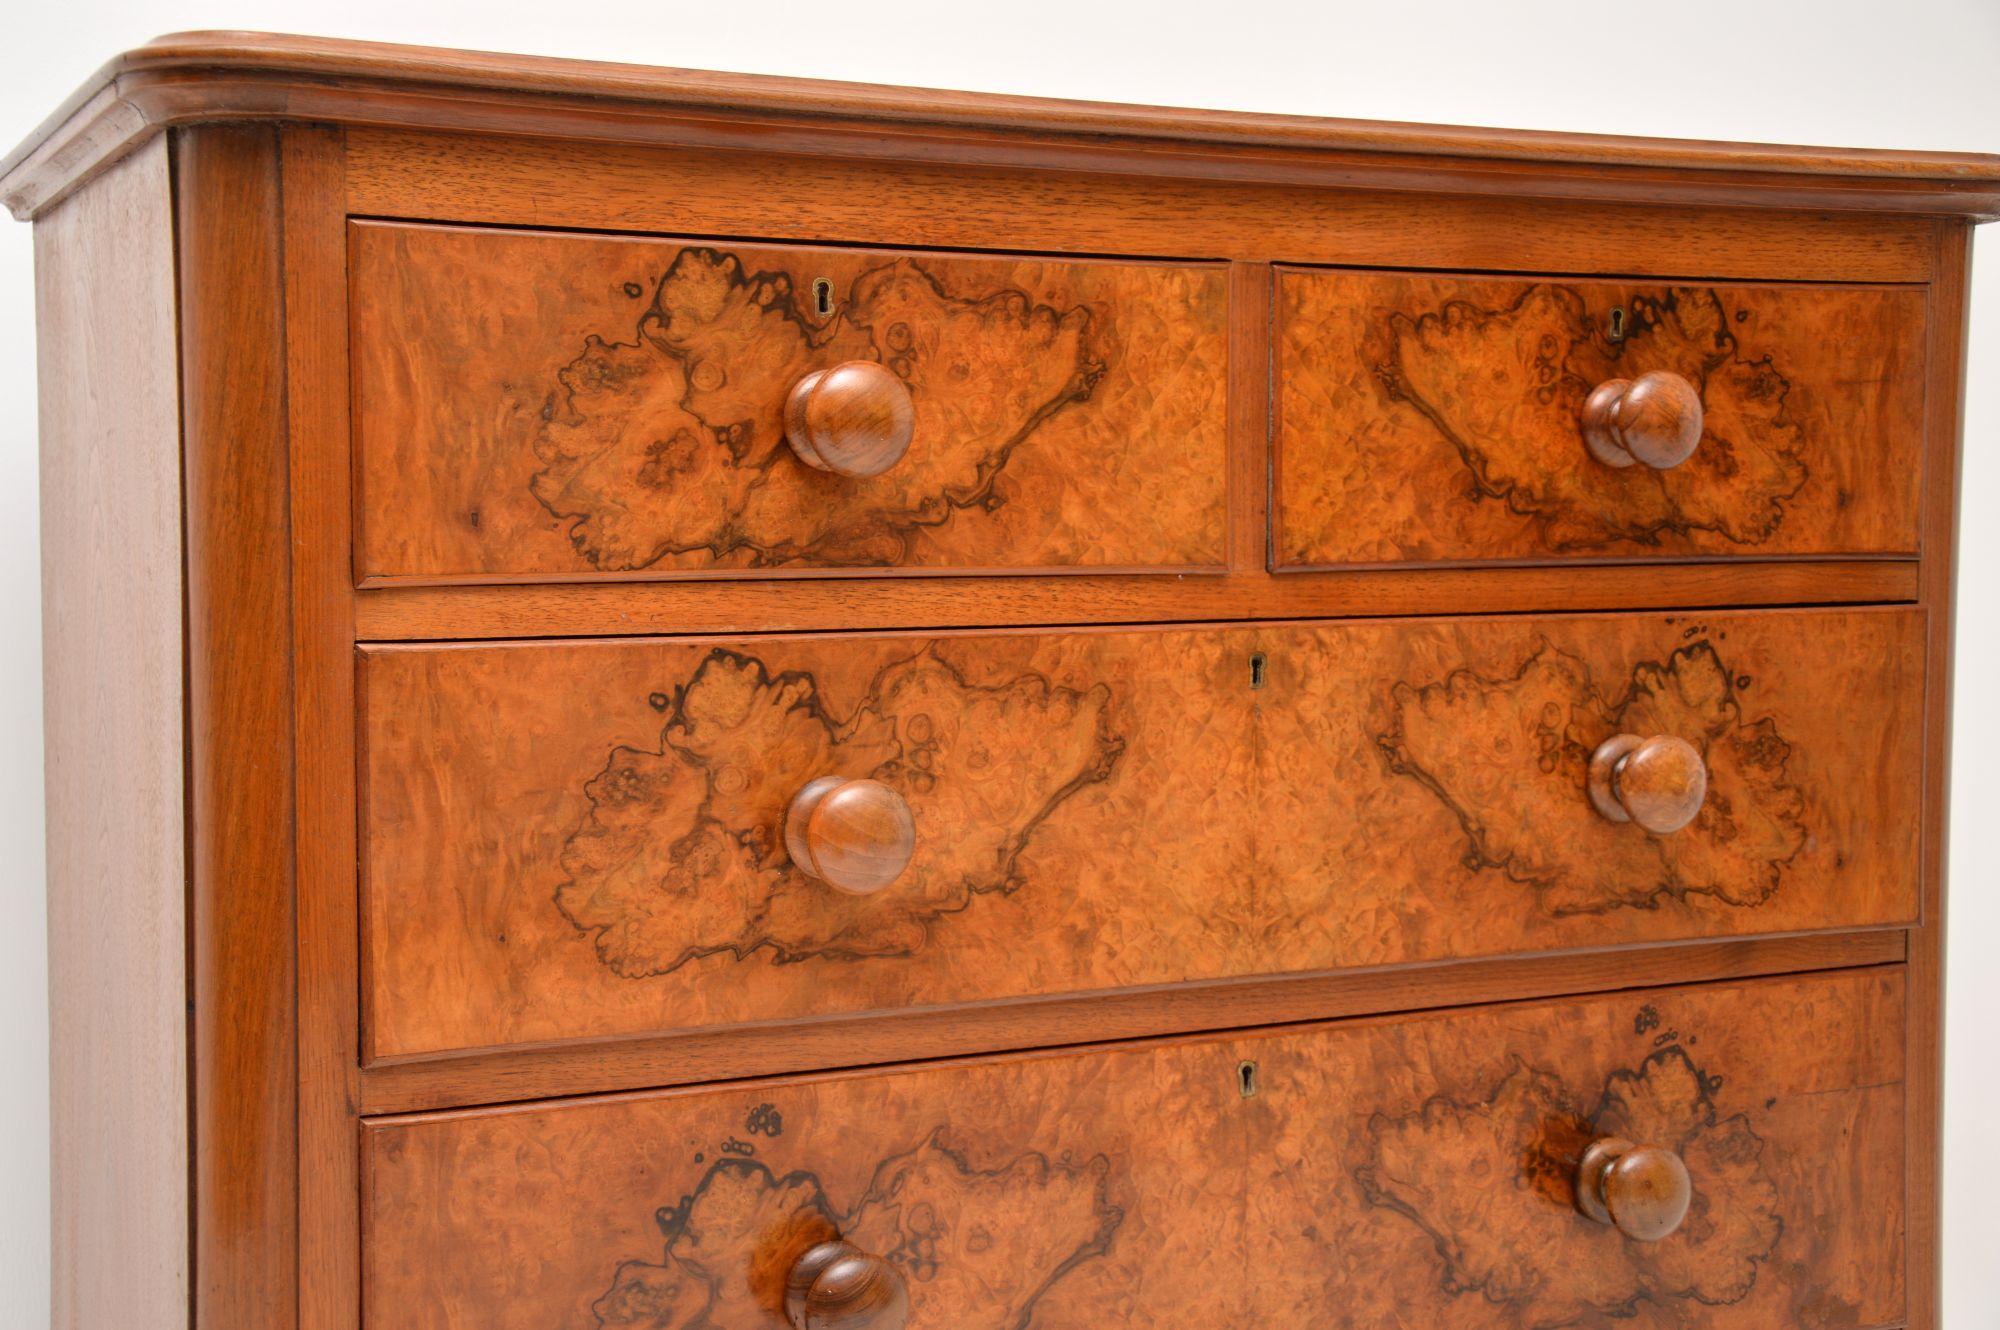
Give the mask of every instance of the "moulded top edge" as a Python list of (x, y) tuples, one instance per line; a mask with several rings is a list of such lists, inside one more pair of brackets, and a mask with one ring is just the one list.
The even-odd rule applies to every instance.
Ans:
[(746, 121), (804, 136), (793, 147), (860, 128), (918, 138), (983, 140), (1019, 161), (1022, 144), (1190, 153), (1245, 152), (1435, 169), (1483, 167), (1517, 172), (1522, 192), (1533, 192), (1535, 172), (1644, 173), (1670, 198), (1675, 175), (1735, 172), (1749, 203), (1770, 202), (1771, 187), (1815, 182), (1833, 197), (1793, 200), (1815, 206), (1884, 208), (1985, 217), (2000, 214), (2000, 156), (1716, 142), (1417, 124), (1115, 104), (727, 73), (244, 32), (194, 32), (163, 37), (109, 62), (0, 164), (0, 196), (18, 216), (31, 216), (160, 127), (226, 119), (309, 119), (421, 128), (466, 128), (640, 141), (665, 137), (676, 119)]

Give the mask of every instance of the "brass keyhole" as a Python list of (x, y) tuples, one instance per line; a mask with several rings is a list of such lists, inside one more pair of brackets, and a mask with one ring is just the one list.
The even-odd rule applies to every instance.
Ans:
[(1267, 656), (1260, 652), (1251, 654), (1250, 661), (1251, 686), (1254, 690), (1263, 688), (1267, 675)]
[(1258, 1063), (1246, 1060), (1240, 1063), (1237, 1070), (1239, 1094), (1243, 1099), (1255, 1098), (1259, 1090), (1258, 1075)]
[(833, 289), (831, 280), (823, 277), (815, 280), (813, 287), (814, 307), (821, 318), (829, 317), (833, 311)]
[(1610, 341), (1615, 342), (1622, 341), (1626, 335), (1626, 311), (1621, 307), (1615, 307), (1610, 311), (1608, 323), (1608, 336)]

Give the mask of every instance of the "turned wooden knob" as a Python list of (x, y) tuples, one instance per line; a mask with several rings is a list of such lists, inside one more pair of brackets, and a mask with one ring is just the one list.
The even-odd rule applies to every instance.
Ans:
[(817, 1245), (800, 1258), (788, 1275), (785, 1298), (787, 1316), (794, 1330), (903, 1330), (909, 1315), (908, 1289), (901, 1273), (889, 1262), (838, 1240)]
[(859, 480), (881, 474), (902, 458), (910, 446), (916, 421), (909, 389), (894, 372), (872, 361), (848, 361), (804, 376), (792, 388), (784, 408), (787, 439), (798, 456), (812, 467)]
[(1685, 1165), (1675, 1152), (1661, 1147), (1638, 1145), (1619, 1138), (1600, 1138), (1587, 1148), (1579, 1165), (1575, 1189), (1578, 1208), (1591, 1219), (1617, 1227), (1623, 1234), (1638, 1241), (1660, 1241), (1674, 1232), (1682, 1223), (1691, 1202), (1691, 1181)]
[(1598, 386), (1587, 398), (1581, 412), (1582, 434), (1593, 456), (1607, 465), (1624, 468), (1637, 462), (1662, 471), (1685, 461), (1696, 449), (1703, 431), (1703, 408), (1697, 389), (1679, 374), (1655, 370), (1632, 380), (1612, 379)]
[(1591, 802), (1602, 815), (1615, 822), (1633, 822), (1649, 832), (1662, 835), (1682, 829), (1700, 812), (1706, 792), (1707, 775), (1700, 752), (1692, 745), (1676, 737), (1620, 734), (1604, 741), (1595, 750), (1589, 764), (1588, 785)]
[(915, 844), (914, 824), (908, 804), (896, 790), (876, 780), (823, 777), (809, 783), (792, 799), (786, 822), (786, 844), (795, 865), (811, 876), (841, 890), (861, 895), (878, 891), (894, 882), (911, 860)]

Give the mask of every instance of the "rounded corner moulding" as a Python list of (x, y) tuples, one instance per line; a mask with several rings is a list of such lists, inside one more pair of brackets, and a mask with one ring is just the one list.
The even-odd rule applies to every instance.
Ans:
[(2000, 217), (2000, 155), (1691, 141), (1172, 108), (787, 78), (240, 32), (192, 32), (163, 37), (107, 63), (0, 164), (0, 198), (17, 217), (30, 218), (160, 129), (231, 119), (312, 120), (383, 127), (494, 131), (628, 142), (731, 138), (749, 148), (775, 131), (799, 139), (808, 152), (931, 157), (1032, 166), (1078, 153), (1125, 172), (1136, 152), (1164, 174), (1218, 174), (1234, 159), (1259, 157), (1259, 169), (1324, 184), (1689, 202), (1730, 200), (1741, 204), (1953, 215), (1984, 221)]

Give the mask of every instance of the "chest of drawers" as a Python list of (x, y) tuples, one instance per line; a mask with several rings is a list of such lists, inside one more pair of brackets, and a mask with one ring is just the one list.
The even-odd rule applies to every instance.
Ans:
[(1961, 350), (1971, 225), (2000, 214), (2000, 159), (1486, 132), (1030, 101), (241, 35), (168, 38), (117, 60), (0, 169), (0, 195), (37, 226), (45, 519), (58, 1325), (243, 1330), (1063, 1330), (1271, 1325), (1931, 1329), (1937, 1321), (1943, 819)]

